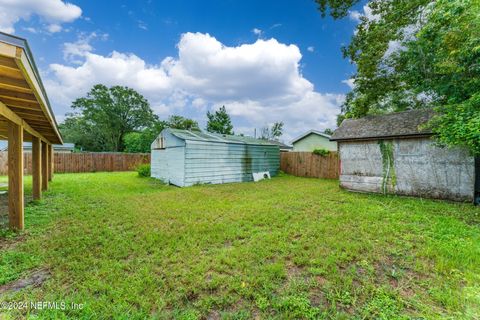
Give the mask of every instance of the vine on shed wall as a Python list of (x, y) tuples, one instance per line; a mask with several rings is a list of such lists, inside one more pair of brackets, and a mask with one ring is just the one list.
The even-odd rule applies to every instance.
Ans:
[(378, 145), (379, 143), (380, 150), (382, 157), (383, 173), (382, 190), (385, 195), (388, 191), (389, 181), (392, 188), (395, 188), (396, 184), (396, 176), (394, 164), (394, 158), (393, 153), (394, 149), (393, 142), (389, 141), (385, 142), (384, 140), (379, 140)]

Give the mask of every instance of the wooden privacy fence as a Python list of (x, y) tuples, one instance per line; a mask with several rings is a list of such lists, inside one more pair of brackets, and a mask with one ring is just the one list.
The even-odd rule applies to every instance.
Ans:
[[(109, 171), (129, 171), (133, 170), (139, 165), (145, 163), (150, 163), (150, 154), (138, 153), (134, 154), (120, 153), (55, 153), (54, 160), (54, 172), (59, 173), (77, 173), (86, 172)], [(8, 167), (8, 156), (7, 152), (0, 152), (0, 175), (6, 175)], [(31, 174), (32, 162), (32, 154), (25, 152), (24, 155), (24, 170), (25, 174)]]
[(281, 170), (287, 173), (295, 176), (304, 177), (326, 178), (331, 179), (339, 179), (339, 158), (337, 152), (331, 152), (325, 156), (317, 155), (310, 152), (281, 152)]

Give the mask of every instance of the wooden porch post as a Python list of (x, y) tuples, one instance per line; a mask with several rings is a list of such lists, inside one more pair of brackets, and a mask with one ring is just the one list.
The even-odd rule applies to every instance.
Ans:
[(41, 140), (37, 137), (34, 136), (32, 139), (32, 177), (33, 199), (38, 201), (41, 197), (42, 187), (42, 170), (41, 163), (42, 165), (41, 156), (42, 152), (41, 151)]
[(48, 180), (49, 182), (48, 175), (48, 161), (49, 163), (48, 156), (48, 147), (47, 143), (42, 141), (41, 143), (42, 147), (41, 154), (41, 160), (42, 176), (41, 181), (42, 179), (42, 190), (44, 191), (48, 190)]
[(24, 230), (24, 194), (23, 171), (23, 130), (22, 126), (8, 120), (8, 165), (9, 187), (8, 185), (9, 222), (10, 228), (18, 230)]
[(48, 180), (51, 181), (52, 181), (53, 177), (54, 163), (54, 159), (53, 146), (52, 144), (48, 144), (48, 161), (49, 159), (48, 166)]

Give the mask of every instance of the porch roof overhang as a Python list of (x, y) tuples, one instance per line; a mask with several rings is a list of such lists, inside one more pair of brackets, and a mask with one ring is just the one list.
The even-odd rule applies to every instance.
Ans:
[(31, 141), (33, 136), (37, 137), (49, 144), (62, 144), (63, 142), (45, 90), (28, 44), (26, 40), (15, 36), (0, 32), (0, 139), (7, 139), (7, 123), (10, 121), (22, 126), (25, 132), (24, 141)]

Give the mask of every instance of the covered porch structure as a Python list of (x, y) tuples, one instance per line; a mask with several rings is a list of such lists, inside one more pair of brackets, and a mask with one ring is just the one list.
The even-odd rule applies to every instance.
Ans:
[(26, 40), (21, 38), (0, 32), (0, 139), (8, 140), (8, 212), (10, 228), (17, 230), (24, 230), (24, 172), (23, 141), (32, 142), (32, 181), (33, 199), (40, 199), (43, 191), (48, 190), (48, 182), (52, 180), (53, 174), (53, 151), (52, 144), (62, 144), (63, 142), (38, 71)]

